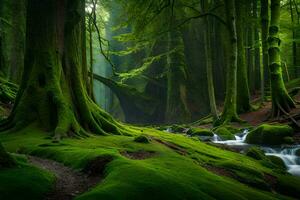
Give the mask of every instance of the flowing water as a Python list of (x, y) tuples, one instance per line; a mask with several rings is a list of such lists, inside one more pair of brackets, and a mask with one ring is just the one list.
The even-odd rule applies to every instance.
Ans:
[[(300, 156), (297, 156), (296, 153), (300, 148), (300, 144), (296, 146), (284, 147), (275, 147), (277, 148), (269, 147), (261, 147), (262, 150), (264, 150), (265, 154), (275, 156), (281, 158), (285, 164), (288, 172), (296, 176), (300, 176)], [(247, 136), (249, 132), (246, 128), (241, 134), (239, 134), (235, 135), (235, 140), (228, 140), (224, 141), (216, 134), (215, 133), (212, 139), (212, 142), (220, 144), (222, 144), (234, 147), (239, 146), (245, 146), (249, 145), (245, 142)]]
[(277, 148), (263, 147), (261, 148), (265, 151), (266, 155), (270, 155), (278, 157), (282, 159), (285, 164), (287, 168), (287, 171), (292, 174), (298, 176), (300, 176), (300, 157), (296, 155), (297, 150), (299, 150), (300, 149), (300, 145), (297, 146), (281, 148)]
[(215, 143), (228, 145), (231, 146), (242, 146), (247, 145), (249, 144), (245, 143), (246, 138), (249, 132), (249, 131), (250, 130), (246, 129), (240, 134), (235, 135), (235, 140), (223, 140), (216, 134), (214, 134), (212, 141)]

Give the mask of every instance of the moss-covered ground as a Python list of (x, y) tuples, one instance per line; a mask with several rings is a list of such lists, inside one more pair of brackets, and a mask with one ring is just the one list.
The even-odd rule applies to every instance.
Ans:
[[(57, 161), (77, 170), (83, 170), (89, 162), (98, 158), (108, 156), (114, 158), (106, 166), (103, 179), (98, 185), (87, 192), (77, 197), (78, 200), (118, 199), (138, 200), (143, 199), (187, 199), (208, 200), (212, 199), (231, 200), (247, 200), (300, 199), (300, 179), (287, 174), (282, 169), (264, 161), (259, 161), (241, 154), (220, 149), (211, 145), (203, 143), (195, 138), (189, 138), (179, 134), (172, 134), (159, 131), (149, 128), (141, 128), (127, 127), (132, 136), (92, 136), (82, 139), (64, 139), (58, 143), (52, 143), (51, 136), (32, 125), (19, 132), (0, 135), (0, 140), (8, 152), (22, 154), (28, 154)], [(54, 183), (53, 176), (26, 163), (26, 159), (22, 157), (18, 168), (0, 171), (0, 199), (28, 199), (32, 200), (39, 199), (49, 191)], [(135, 138), (140, 134), (149, 138), (149, 143), (138, 142)], [(126, 156), (134, 152), (141, 152), (136, 156)], [(145, 156), (139, 155), (145, 152)]]

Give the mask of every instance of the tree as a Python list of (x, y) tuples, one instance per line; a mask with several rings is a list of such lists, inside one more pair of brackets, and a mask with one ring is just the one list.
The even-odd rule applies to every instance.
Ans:
[(265, 92), (265, 86), (269, 85), (269, 81), (268, 74), (269, 74), (268, 70), (269, 64), (268, 45), (268, 41), (269, 21), (269, 0), (261, 0), (261, 11), (260, 15), (261, 21), (261, 31), (262, 49), (262, 53), (263, 69), (260, 71), (264, 73), (263, 74), (261, 77), (261, 84), (262, 89), (261, 96), (263, 102), (264, 100)]
[(268, 51), (269, 57), (269, 62), (270, 78), (271, 84), (272, 106), (272, 117), (277, 117), (281, 115), (286, 114), (293, 108), (295, 107), (295, 103), (289, 95), (285, 87), (283, 78), (282, 73), (280, 51), (280, 47), (281, 41), (279, 37), (280, 12), (281, 8), (280, 7), (280, 0), (271, 0), (271, 20), (269, 30), (269, 36), (268, 41), (269, 47)]
[(246, 62), (246, 58), (244, 42), (244, 29), (245, 29), (244, 25), (245, 19), (244, 21), (246, 9), (245, 6), (245, 1), (243, 0), (235, 0), (236, 12), (236, 18), (237, 40), (237, 47), (238, 51), (237, 62), (237, 83), (238, 81), (237, 88), (237, 109), (240, 113), (249, 111), (251, 110), (250, 99), (250, 95), (248, 81), (248, 74)]
[(226, 82), (226, 94), (223, 112), (220, 119), (217, 123), (218, 124), (225, 124), (232, 121), (240, 121), (240, 120), (237, 114), (237, 105), (236, 101), (237, 93), (237, 57), (238, 53), (237, 46), (237, 37), (236, 24), (235, 7), (234, 0), (225, 0), (225, 8), (227, 23), (228, 28), (230, 37), (230, 50), (229, 48), (230, 57), (229, 62), (227, 67)]
[(60, 139), (63, 136), (79, 136), (86, 135), (88, 131), (98, 134), (112, 133), (117, 134), (121, 133), (121, 126), (102, 110), (91, 100), (86, 91), (84, 75), (85, 68), (82, 52), (82, 39), (85, 33), (82, 29), (82, 20), (84, 16), (84, 0), (70, 0), (62, 1), (46, 0), (42, 1), (36, 0), (28, 0), (27, 5), (26, 49), (24, 71), (22, 81), (20, 87), (12, 113), (6, 120), (2, 122), (2, 130), (13, 129), (19, 129), (31, 123), (36, 122), (48, 131), (53, 131), (56, 139)]
[(168, 81), (167, 98), (166, 113), (165, 118), (166, 116), (166, 122), (184, 122), (189, 121), (190, 115), (186, 99), (187, 95), (187, 87), (186, 89), (187, 76), (185, 58), (184, 49), (184, 45), (182, 37), (180, 30), (171, 30), (168, 35), (169, 35), (169, 51), (176, 50), (168, 56), (168, 68), (167, 77)]

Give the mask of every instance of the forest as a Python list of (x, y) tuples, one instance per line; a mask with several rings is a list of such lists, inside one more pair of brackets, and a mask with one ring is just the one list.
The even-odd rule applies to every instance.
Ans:
[(300, 200), (300, 0), (0, 0), (0, 200), (186, 200)]

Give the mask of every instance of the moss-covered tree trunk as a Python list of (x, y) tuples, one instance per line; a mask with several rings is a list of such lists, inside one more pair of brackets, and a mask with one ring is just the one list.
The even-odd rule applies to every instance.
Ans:
[(167, 74), (168, 84), (166, 112), (165, 117), (167, 122), (185, 122), (190, 119), (190, 115), (187, 103), (187, 87), (186, 89), (187, 76), (183, 41), (182, 34), (179, 30), (172, 30), (169, 34), (169, 51), (173, 51), (168, 57), (168, 70)]
[(281, 8), (280, 7), (280, 0), (271, 0), (271, 21), (269, 29), (269, 36), (268, 40), (269, 48), (268, 52), (269, 54), (269, 65), (271, 85), (272, 105), (272, 117), (277, 117), (288, 112), (295, 107), (295, 103), (289, 95), (285, 87), (283, 78), (282, 73), (281, 62), (280, 51), (280, 47), (281, 41), (279, 37), (280, 12)]
[(237, 36), (236, 27), (235, 4), (234, 0), (225, 0), (225, 9), (230, 39), (230, 46), (228, 50), (230, 55), (227, 72), (226, 79), (226, 94), (223, 112), (218, 124), (224, 124), (233, 121), (239, 121), (239, 118), (237, 114), (237, 107), (236, 100), (237, 94), (236, 96), (237, 90), (237, 54), (238, 56), (237, 47)]
[(0, 3), (0, 34), (2, 58), (2, 76), (10, 80), (10, 81), (19, 83), (21, 80), (21, 75), (23, 68), (24, 59), (25, 29), (26, 13), (25, 4), (25, 0), (11, 1), (13, 0), (1, 0)]
[(54, 0), (28, 0), (27, 9), (27, 30), (25, 62), (23, 77), (13, 110), (9, 118), (2, 123), (2, 129), (21, 128), (33, 122), (37, 122), (42, 128), (53, 132), (58, 139), (62, 136), (71, 135), (75, 136), (80, 135), (85, 135), (88, 130), (96, 134), (116, 133), (120, 133), (119, 126), (111, 117), (95, 105), (88, 95), (83, 78), (84, 71), (82, 57), (82, 38), (84, 33), (82, 30), (82, 19), (84, 16), (80, 7), (83, 5), (83, 0), (68, 0), (64, 1)]
[(214, 87), (213, 74), (213, 67), (212, 56), (211, 37), (210, 38), (211, 30), (211, 25), (208, 20), (208, 17), (205, 17), (204, 21), (206, 28), (205, 32), (204, 30), (205, 49), (206, 65), (207, 76), (208, 86), (208, 91), (210, 106), (211, 113), (214, 119), (217, 120), (218, 118), (218, 113), (216, 103)]
[(245, 6), (245, 0), (235, 0), (236, 10), (236, 18), (237, 40), (237, 50), (238, 48), (237, 66), (237, 111), (241, 113), (246, 112), (251, 110), (250, 99), (250, 95), (248, 81), (248, 75), (246, 62), (246, 58), (244, 40), (244, 29), (245, 29), (244, 25), (245, 19), (244, 21), (246, 9)]
[(263, 72), (263, 74), (261, 76), (261, 86), (262, 88), (261, 97), (263, 101), (265, 97), (265, 92), (266, 86), (269, 86), (269, 69), (268, 71), (269, 64), (268, 45), (268, 41), (269, 21), (269, 0), (261, 0), (261, 11), (260, 15), (261, 21), (261, 30), (262, 50), (262, 63), (263, 63), (261, 72)]

